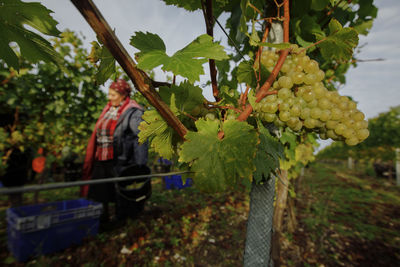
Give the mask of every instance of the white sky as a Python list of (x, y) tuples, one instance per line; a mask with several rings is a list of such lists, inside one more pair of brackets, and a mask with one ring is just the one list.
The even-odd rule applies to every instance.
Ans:
[[(378, 16), (370, 33), (367, 37), (361, 37), (359, 44), (367, 44), (356, 57), (364, 60), (369, 59), (384, 58), (384, 61), (358, 63), (358, 67), (350, 70), (347, 75), (347, 82), (344, 87), (339, 90), (339, 94), (352, 96), (358, 103), (359, 109), (365, 113), (368, 119), (386, 111), (392, 106), (400, 105), (400, 92), (399, 88), (400, 68), (400, 13), (400, 0), (374, 0), (379, 9)], [(129, 45), (129, 40), (135, 31), (147, 31), (158, 34), (165, 42), (168, 54), (171, 54), (185, 46), (199, 35), (205, 33), (205, 23), (201, 12), (188, 12), (182, 9), (169, 6), (158, 0), (94, 0), (95, 3), (128, 51), (132, 56), (135, 51), (133, 47)], [(86, 42), (88, 48), (90, 42), (95, 39), (96, 35), (69, 0), (44, 0), (39, 1), (54, 12), (53, 16), (59, 23), (58, 30), (70, 29), (77, 32), (81, 32), (87, 37)], [(214, 31), (217, 40), (227, 40), (221, 30), (217, 26)], [(156, 79), (160, 80), (164, 79), (162, 72), (156, 72)], [(206, 88), (208, 92), (205, 92), (206, 97), (210, 99), (212, 89)], [(200, 81), (207, 80), (204, 76)]]

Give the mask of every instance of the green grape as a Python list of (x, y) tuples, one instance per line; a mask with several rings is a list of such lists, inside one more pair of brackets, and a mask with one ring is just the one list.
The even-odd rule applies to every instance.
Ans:
[(297, 62), (293, 63), (296, 64), (293, 70), (296, 72), (303, 73), (303, 67), (297, 63), (300, 61), (298, 59)]
[(357, 108), (357, 104), (353, 101), (348, 101), (348, 109), (353, 110), (355, 110)]
[(306, 107), (307, 102), (302, 98), (300, 97), (296, 97), (294, 103), (293, 102), (294, 106), (296, 104), (300, 106), (301, 107)]
[(318, 83), (313, 86), (313, 90), (315, 94), (315, 98), (318, 99), (319, 99), (323, 98), (326, 94), (327, 90), (324, 86), (319, 84), (320, 83)]
[(295, 131), (300, 131), (302, 129), (303, 125), (303, 123), (299, 120), (297, 124), (296, 124), (294, 128), (291, 129)]
[(368, 122), (364, 121), (356, 121), (354, 125), (354, 129), (366, 129), (368, 126)]
[(279, 119), (283, 122), (285, 122), (289, 120), (291, 116), (290, 117), (290, 112), (286, 111), (283, 111), (279, 112)]
[(305, 92), (307, 89), (306, 87), (302, 86), (300, 87), (298, 87), (295, 92), (297, 97), (302, 97), (302, 96)]
[(312, 118), (308, 118), (304, 120), (304, 126), (307, 128), (311, 129), (315, 128), (315, 127), (317, 123), (318, 122), (314, 119)]
[(274, 121), (277, 117), (275, 113), (265, 113), (264, 112), (263, 117), (266, 122), (274, 122)]
[(284, 127), (285, 125), (285, 123), (281, 121), (277, 116), (274, 122), (275, 125), (279, 127)]
[(329, 91), (328, 90), (326, 98), (327, 97), (332, 103), (336, 104), (340, 102), (339, 96), (340, 97), (337, 91)]
[(335, 108), (331, 109), (331, 119), (334, 120), (340, 120), (342, 117), (342, 111), (338, 108)]
[(276, 102), (277, 98), (277, 95), (275, 94), (271, 95), (268, 95), (268, 96), (264, 98), (266, 102)]
[(332, 138), (330, 139), (337, 140), (339, 138), (334, 131), (334, 130), (331, 129), (327, 131), (327, 137)]
[(347, 128), (354, 128), (355, 121), (351, 119), (349, 119), (343, 122), (345, 124)]
[(281, 88), (278, 82), (279, 81), (275, 81), (272, 86), (273, 88), (273, 89), (277, 90)]
[(291, 106), (295, 103), (295, 99), (292, 93), (291, 96), (284, 101), (286, 102)]
[(360, 111), (356, 111), (353, 115), (352, 118), (356, 121), (363, 121), (365, 117), (365, 115), (361, 112)]
[(321, 114), (321, 109), (317, 108), (319, 107), (315, 107), (311, 109), (310, 112), (310, 117), (314, 119), (319, 119)]
[(337, 135), (342, 135), (346, 129), (346, 126), (344, 124), (340, 123), (338, 123), (338, 124), (335, 128), (334, 130)]
[(331, 111), (327, 109), (323, 109), (321, 112), (320, 116), (320, 120), (322, 121), (326, 121), (325, 122), (329, 120), (331, 117)]
[(326, 133), (319, 133), (319, 137), (323, 140), (327, 140), (328, 138)]
[(304, 120), (310, 117), (310, 111), (312, 111), (308, 108), (303, 108), (301, 111), (300, 118)]
[(317, 99), (313, 99), (313, 100), (307, 103), (307, 105), (309, 108), (313, 108), (318, 106), (318, 102)]
[(320, 130), (325, 130), (324, 125), (325, 125), (324, 122), (320, 121), (321, 120), (316, 119), (316, 127), (318, 127), (322, 129)]
[(276, 63), (274, 59), (272, 58), (268, 58), (263, 65), (265, 65), (267, 67), (271, 67), (275, 66)]
[(298, 64), (304, 68), (302, 69), (304, 69), (306, 65), (310, 62), (310, 58), (309, 57), (305, 55), (305, 56), (299, 58), (299, 62)]
[(293, 84), (293, 83), (292, 79), (288, 76), (281, 76), (278, 80), (279, 85), (284, 88), (292, 88)]
[(282, 66), (281, 69), (281, 70), (283, 73), (287, 73), (291, 68), (290, 64), (289, 64), (285, 62)]
[(317, 82), (317, 78), (315, 74), (311, 73), (307, 74), (306, 74), (304, 78), (304, 83), (308, 85), (311, 85)]
[(211, 120), (212, 121), (216, 119), (215, 114), (213, 113), (207, 113), (205, 116), (205, 117), (207, 120)]
[(310, 60), (307, 64), (303, 66), (304, 69), (306, 73), (316, 73), (319, 69), (318, 63), (314, 60)]
[(337, 105), (338, 109), (339, 108), (343, 111), (348, 109), (348, 103), (346, 102), (341, 102), (337, 103)]
[(290, 117), (290, 119), (286, 122), (288, 126), (292, 129), (296, 127), (296, 126), (299, 121), (300, 120), (296, 117)]
[(303, 75), (305, 74), (299, 71), (296, 71), (291, 74), (291, 77), (294, 84), (299, 84), (303, 83), (305, 75)]
[(227, 115), (227, 120), (235, 120), (236, 119), (236, 115), (232, 114), (228, 114), (230, 115)]
[(292, 94), (291, 90), (287, 88), (283, 88), (279, 90), (278, 93), (278, 98), (285, 99), (291, 96)]
[(337, 121), (329, 120), (326, 122), (326, 128), (329, 129), (334, 130), (338, 123)]
[(346, 138), (348, 139), (354, 137), (355, 135), (355, 134), (354, 130), (350, 128), (346, 128), (343, 132), (342, 135)]
[(356, 132), (356, 137), (360, 140), (362, 141), (366, 139), (369, 135), (369, 130), (367, 129), (358, 129)]
[(267, 102), (265, 103), (264, 103), (262, 107), (262, 111), (266, 113), (275, 113), (278, 109), (278, 104), (275, 102)]
[(304, 93), (302, 95), (303, 99), (307, 102), (308, 102), (312, 101), (315, 97), (315, 96), (314, 92), (310, 89), (306, 89)]
[(295, 117), (299, 117), (301, 113), (301, 106), (297, 104), (298, 105), (293, 105), (290, 110), (290, 112), (291, 116)]
[(350, 146), (354, 146), (358, 144), (359, 142), (359, 140), (355, 137), (350, 137), (352, 138), (347, 138), (345, 141), (346, 144)]
[(320, 70), (319, 69), (316, 73), (317, 81), (321, 81), (325, 78), (325, 74), (324, 71)]
[(279, 110), (282, 111), (289, 111), (290, 109), (290, 104), (288, 102), (284, 102), (279, 105)]
[(330, 101), (326, 98), (321, 98), (323, 99), (319, 99), (318, 102), (318, 106), (322, 109), (330, 109), (332, 105)]

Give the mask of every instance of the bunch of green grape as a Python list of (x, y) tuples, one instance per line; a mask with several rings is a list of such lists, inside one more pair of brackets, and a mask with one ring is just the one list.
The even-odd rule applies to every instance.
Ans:
[[(335, 91), (328, 91), (322, 81), (325, 77), (324, 72), (319, 69), (319, 65), (316, 61), (309, 58), (301, 48), (293, 45), (290, 53), (287, 57), (281, 69), (280, 74), (270, 90), (276, 90), (278, 94), (271, 94), (261, 100), (255, 107), (255, 111), (260, 118), (267, 122), (276, 124), (278, 126), (286, 126), (295, 131), (299, 131), (305, 128), (317, 132), (322, 139), (344, 140), (349, 145), (355, 145), (366, 139), (369, 135), (368, 124), (363, 113), (357, 109), (357, 104), (345, 96), (341, 96)], [(269, 50), (264, 50), (261, 56), (260, 62), (271, 72), (279, 57), (276, 52)]]

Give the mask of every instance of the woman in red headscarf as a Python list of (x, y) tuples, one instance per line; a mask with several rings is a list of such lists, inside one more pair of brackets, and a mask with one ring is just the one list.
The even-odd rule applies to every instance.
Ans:
[[(113, 82), (109, 88), (108, 97), (109, 102), (103, 110), (96, 124), (87, 148), (83, 169), (83, 179), (99, 179), (131, 175), (137, 175), (149, 173), (149, 169), (146, 165), (147, 161), (147, 144), (138, 144), (138, 126), (142, 120), (143, 108), (136, 102), (130, 99), (131, 88), (127, 82), (123, 79), (119, 79)], [(109, 221), (109, 202), (115, 202), (116, 198), (115, 183), (105, 183), (81, 187), (81, 196), (87, 197), (103, 204), (103, 212), (100, 218), (101, 222), (105, 222)], [(118, 209), (116, 212), (118, 218)]]

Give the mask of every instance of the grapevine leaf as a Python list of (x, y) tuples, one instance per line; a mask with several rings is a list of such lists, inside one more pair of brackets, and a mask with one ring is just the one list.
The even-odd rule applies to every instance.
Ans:
[(254, 162), (256, 169), (253, 175), (256, 182), (259, 182), (263, 180), (263, 178), (268, 178), (270, 173), (274, 173), (277, 168), (279, 168), (279, 158), (283, 158), (284, 154), (283, 146), (277, 140), (272, 137), (267, 129), (258, 121), (258, 128), (260, 135), (260, 142), (257, 148), (257, 152), (255, 157)]
[(175, 5), (175, 6), (183, 8), (189, 11), (194, 11), (202, 8), (201, 6), (201, 2), (197, 0), (187, 0), (183, 1), (179, 0), (162, 0), (168, 5)]
[(312, 0), (311, 7), (313, 10), (320, 11), (322, 10), (330, 4), (330, 0)]
[(167, 50), (163, 41), (157, 34), (153, 34), (148, 32), (145, 33), (141, 32), (135, 32), (135, 36), (133, 36), (132, 35), (130, 44), (145, 53), (150, 52), (155, 50), (159, 50), (164, 52)]
[(190, 113), (194, 108), (203, 103), (204, 99), (201, 88), (193, 85), (186, 81), (177, 86), (178, 85), (172, 85), (170, 88), (166, 87), (161, 87), (159, 92), (162, 99), (169, 105), (171, 104), (171, 95), (175, 95), (175, 104), (178, 110), (182, 112), (186, 112)]
[(246, 34), (249, 38), (249, 44), (252, 46), (258, 46), (258, 45), (260, 42), (261, 41), (257, 31), (255, 28), (255, 22), (257, 21), (253, 20), (252, 23), (252, 31), (251, 35), (247, 33)]
[(139, 142), (142, 143), (149, 139), (150, 146), (161, 156), (167, 159), (171, 159), (173, 152), (172, 141), (174, 134), (174, 130), (168, 126), (168, 125), (158, 112), (155, 110), (147, 110), (142, 117), (144, 121), (140, 123), (139, 128)]
[(362, 21), (353, 26), (354, 28), (359, 34), (366, 35), (368, 34), (370, 29), (372, 28), (373, 24), (373, 20), (365, 20), (367, 21)]
[(250, 90), (252, 91), (249, 91), (248, 96), (247, 94), (248, 100), (254, 111), (255, 109), (256, 103), (256, 99), (255, 95), (254, 90)]
[[(326, 40), (319, 44), (319, 48), (321, 49), (321, 53), (324, 58), (328, 60), (335, 59), (341, 61), (347, 61), (351, 59), (353, 53), (353, 49), (358, 45), (358, 34), (356, 30), (352, 28), (342, 28), (341, 24), (336, 20), (332, 19), (329, 24), (330, 35), (326, 37)], [(321, 40), (325, 37), (317, 34), (317, 39)]]
[(257, 84), (257, 80), (255, 76), (253, 67), (251, 61), (243, 61), (239, 64), (237, 72), (237, 79), (239, 83), (245, 83), (249, 85), (254, 88), (255, 88), (256, 84)]
[(238, 183), (240, 178), (245, 178), (250, 179), (254, 170), (254, 166), (253, 159), (255, 155), (258, 139), (253, 127), (245, 122), (241, 122), (234, 120), (228, 120), (223, 123), (224, 139), (218, 139), (219, 125), (219, 121), (201, 120), (196, 121), (197, 132), (189, 132), (185, 137), (187, 141), (182, 146), (179, 161), (186, 162), (191, 164), (191, 168), (195, 173), (195, 179), (196, 185), (203, 190), (212, 191), (223, 190)]
[(105, 83), (111, 75), (115, 73), (116, 68), (115, 67), (115, 59), (106, 47), (104, 45), (101, 47), (100, 62), (99, 68), (96, 74), (96, 81), (98, 85), (101, 85)]
[(367, 17), (377, 18), (376, 17), (378, 12), (378, 8), (374, 5), (373, 4), (373, 0), (368, 0), (364, 1), (359, 1), (359, 5), (360, 5), (358, 12), (358, 16), (362, 19), (364, 19)]
[(18, 58), (14, 51), (10, 48), (9, 43), (14, 42), (18, 44), (21, 54), (28, 60), (35, 63), (41, 60), (48, 62), (55, 62), (63, 71), (67, 70), (62, 65), (62, 59), (59, 55), (53, 48), (49, 42), (39, 35), (26, 29), (23, 25), (28, 25), (44, 34), (57, 37), (60, 33), (56, 27), (57, 23), (50, 15), (51, 11), (47, 9), (39, 3), (25, 3), (19, 0), (2, 0), (2, 5), (0, 9), (0, 58), (4, 59), (7, 64), (15, 69), (19, 70)]
[(288, 155), (289, 159), (294, 159), (295, 157), (295, 149), (297, 145), (296, 142), (296, 135), (292, 132), (288, 130), (285, 130), (285, 132), (283, 132), (281, 138), (280, 137), (280, 142), (283, 144), (288, 144), (288, 146), (286, 149), (286, 154)]
[[(142, 51), (136, 55), (138, 55), (138, 67), (146, 70), (150, 70), (160, 65), (163, 65), (162, 69), (165, 71), (171, 71), (176, 75), (180, 75), (187, 78), (192, 83), (199, 79), (199, 76), (204, 73), (202, 65), (210, 59), (221, 60), (229, 58), (221, 45), (212, 42), (212, 37), (206, 34), (200, 36), (188, 45), (171, 56), (171, 57), (166, 54), (164, 45), (160, 37), (155, 34), (147, 33), (146, 34), (137, 32), (132, 36), (130, 44)], [(150, 43), (155, 42), (151, 47), (147, 47), (146, 44)]]

